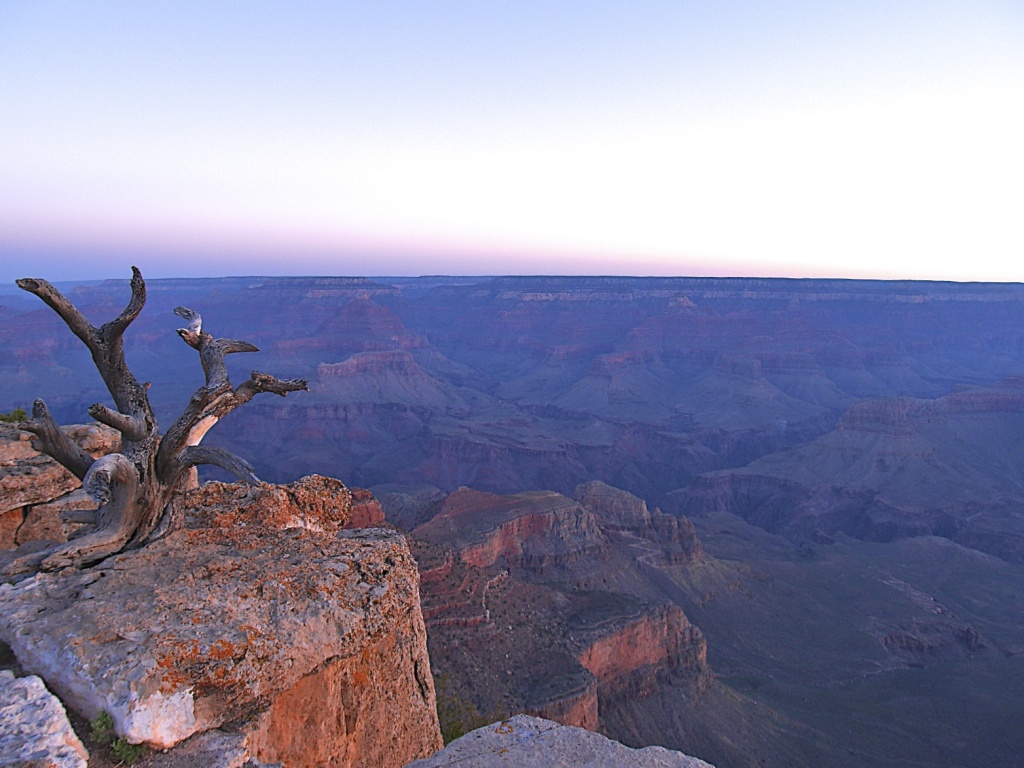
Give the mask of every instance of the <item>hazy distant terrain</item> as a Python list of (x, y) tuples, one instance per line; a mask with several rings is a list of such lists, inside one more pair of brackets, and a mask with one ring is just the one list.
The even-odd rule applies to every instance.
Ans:
[[(315, 433), (288, 446), (279, 470), (257, 455), (265, 473), (289, 475), (314, 463), (361, 483), (423, 479), (448, 490), (465, 483), (500, 492), (541, 486), (570, 491), (577, 481), (598, 477), (654, 500), (705, 472), (743, 465), (768, 454), (807, 444), (831, 431), (855, 402), (890, 398), (936, 398), (967, 388), (991, 387), (1024, 371), (1024, 285), (722, 279), (572, 278), (421, 279), (390, 282), (337, 278), (234, 278), (218, 280), (151, 280), (149, 304), (128, 338), (128, 357), (141, 376), (152, 381), (157, 408), (170, 413), (202, 381), (199, 366), (172, 330), (181, 322), (170, 312), (177, 303), (196, 308), (217, 335), (251, 339), (263, 351), (229, 358), (239, 372), (254, 366), (311, 380), (313, 394), (260, 405)], [(0, 408), (24, 405), (42, 394), (63, 420), (80, 418), (86, 404), (102, 397), (101, 385), (79, 344), (33, 296), (0, 296), (3, 390)], [(76, 291), (74, 299), (100, 319), (126, 301), (127, 287), (110, 282)], [(228, 424), (217, 435), (248, 441), (243, 424)]]
[[(228, 358), (238, 376), (253, 368), (310, 381), (311, 392), (255, 401), (229, 416), (207, 439), (246, 456), (267, 480), (288, 480), (313, 471), (396, 492), (414, 487), (438, 500), (462, 486), (500, 494), (545, 490), (571, 496), (578, 484), (597, 479), (637, 495), (667, 513), (693, 519), (706, 558), (620, 578), (607, 589), (651, 603), (674, 602), (706, 636), (709, 665), (716, 675), (699, 727), (661, 722), (648, 710), (616, 709), (601, 726), (620, 738), (648, 743), (675, 727), (669, 746), (701, 747), (724, 768), (760, 742), (777, 764), (964, 766), (1002, 764), (1024, 749), (1016, 724), (1024, 713), (1024, 515), (1024, 285), (818, 280), (518, 277), (514, 278), (249, 278), (150, 281), (148, 307), (127, 334), (127, 359), (149, 390), (164, 426), (203, 380), (195, 355), (174, 333), (178, 303), (196, 309), (213, 335), (252, 341), (262, 352)], [(88, 404), (108, 399), (81, 344), (32, 296), (0, 293), (0, 412), (45, 398), (61, 422), (83, 421)], [(90, 317), (109, 320), (128, 299), (127, 280), (75, 288), (71, 297)], [(709, 742), (718, 718), (747, 723), (734, 745)], [(505, 591), (522, 596), (552, 582), (527, 573)], [(428, 504), (398, 521), (410, 529), (429, 521)], [(556, 589), (579, 589), (583, 572), (565, 572)], [(613, 547), (588, 566), (630, 556)]]

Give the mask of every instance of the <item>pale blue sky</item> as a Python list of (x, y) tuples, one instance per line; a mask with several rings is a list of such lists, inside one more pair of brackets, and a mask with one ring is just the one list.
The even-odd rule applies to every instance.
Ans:
[(0, 2), (0, 280), (29, 275), (59, 279), (122, 276), (137, 262), (148, 276), (243, 274), (464, 274), (567, 273), (827, 276), (1020, 281), (1024, 275), (1024, 4), (1017, 2), (731, 2), (444, 2)]

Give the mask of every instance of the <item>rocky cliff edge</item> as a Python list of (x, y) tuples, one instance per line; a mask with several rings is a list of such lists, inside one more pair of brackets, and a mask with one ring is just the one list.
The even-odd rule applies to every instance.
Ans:
[(130, 741), (165, 749), (199, 733), (221, 729), (239, 734), (253, 759), (290, 766), (399, 766), (441, 748), (424, 627), (420, 611), (416, 565), (401, 535), (382, 529), (342, 530), (351, 516), (352, 496), (340, 482), (314, 475), (287, 486), (244, 487), (213, 482), (187, 495), (187, 525), (146, 548), (117, 555), (90, 569), (39, 575), (15, 585), (0, 585), (0, 639), (11, 647), (25, 671), (40, 675), (61, 699), (89, 719), (109, 711), (118, 734)]

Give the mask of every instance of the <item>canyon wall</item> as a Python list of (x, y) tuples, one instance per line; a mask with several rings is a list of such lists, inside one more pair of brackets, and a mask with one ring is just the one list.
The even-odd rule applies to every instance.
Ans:
[[(465, 727), (507, 713), (523, 711), (567, 725), (603, 731), (605, 710), (615, 710), (622, 701), (639, 701), (667, 689), (683, 691), (694, 702), (713, 684), (704, 637), (678, 606), (656, 601), (659, 591), (647, 582), (658, 569), (683, 567), (703, 551), (689, 522), (649, 510), (638, 497), (597, 482), (578, 488), (576, 501), (552, 492), (531, 492), (505, 496), (463, 488), (449, 495), (429, 521), (416, 527), (410, 537), (420, 564), (423, 607), (432, 662), (446, 683), (441, 708)], [(607, 590), (632, 584), (643, 596)], [(622, 578), (622, 584), (604, 584), (613, 574)]]

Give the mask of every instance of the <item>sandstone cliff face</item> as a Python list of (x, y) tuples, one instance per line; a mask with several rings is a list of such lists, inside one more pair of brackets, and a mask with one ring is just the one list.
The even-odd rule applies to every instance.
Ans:
[[(689, 522), (649, 511), (641, 499), (601, 483), (591, 483), (579, 488), (576, 502), (551, 492), (504, 496), (463, 488), (451, 494), (431, 520), (415, 529), (412, 535), (421, 569), (421, 585), (432, 663), (446, 681), (441, 711), (457, 715), (469, 708), (485, 718), (518, 710), (591, 730), (603, 728), (605, 708), (646, 698), (666, 686), (685, 690), (694, 701), (712, 684), (704, 637), (679, 608), (654, 600), (665, 600), (644, 581), (660, 568), (684, 566), (701, 548)], [(646, 597), (607, 591), (609, 587), (641, 589)]]
[(360, 528), (379, 527), (385, 524), (385, 516), (380, 503), (368, 489), (351, 488), (352, 502), (350, 519), (344, 527), (350, 529)]
[(650, 541), (659, 547), (662, 562), (673, 565), (696, 561), (702, 556), (703, 550), (692, 523), (684, 517), (679, 518), (662, 513), (657, 507), (653, 513), (649, 512), (645, 501), (626, 491), (612, 487), (600, 481), (594, 481), (577, 487), (574, 496), (581, 505), (595, 516), (601, 530), (626, 532)]
[(690, 623), (681, 609), (671, 603), (652, 606), (636, 606), (633, 615), (608, 616), (602, 612), (593, 617), (578, 616), (570, 625), (574, 658), (588, 674), (577, 688), (564, 690), (550, 700), (528, 708), (532, 714), (567, 725), (594, 730), (600, 730), (604, 723), (603, 714), (627, 701), (634, 703), (654, 694), (661, 684), (684, 688), (696, 699), (713, 684), (713, 676), (707, 662), (707, 643), (699, 629)]
[(593, 516), (578, 504), (560, 494), (544, 491), (502, 496), (462, 488), (449, 496), (438, 515), (415, 529), (414, 535), (427, 541), (452, 547), (467, 564), (482, 570), (497, 565), (507, 568), (520, 568), (539, 575), (551, 570), (567, 566), (582, 558), (599, 554), (609, 546)]
[(673, 604), (663, 604), (649, 609), (638, 617), (624, 622), (613, 631), (604, 630), (584, 647), (580, 655), (580, 663), (596, 677), (603, 696), (614, 696), (628, 691), (636, 698), (650, 693), (657, 681), (657, 675), (661, 673), (677, 673), (695, 682), (699, 690), (706, 689), (712, 680), (707, 663), (707, 644), (699, 629), (690, 623), (683, 611)]
[(41, 675), (62, 699), (90, 719), (105, 709), (112, 714), (117, 731), (131, 741), (167, 748), (194, 734), (225, 726), (243, 733), (253, 758), (295, 766), (401, 766), (440, 747), (432, 682), (419, 603), (417, 569), (401, 536), (385, 530), (341, 531), (351, 516), (351, 494), (337, 481), (314, 476), (287, 486), (244, 487), (213, 483), (190, 493), (186, 527), (141, 550), (123, 553), (85, 571), (40, 575), (15, 585), (0, 585), (0, 635), (28, 671)]
[(650, 526), (651, 518), (646, 502), (630, 493), (612, 487), (600, 481), (594, 481), (577, 486), (574, 497), (580, 504), (600, 517), (603, 527), (615, 530), (629, 530), (642, 529)]

